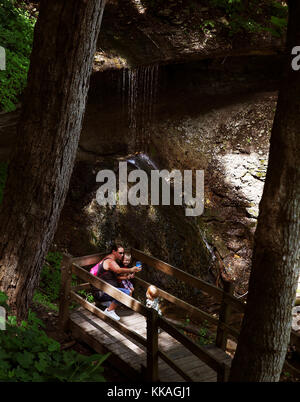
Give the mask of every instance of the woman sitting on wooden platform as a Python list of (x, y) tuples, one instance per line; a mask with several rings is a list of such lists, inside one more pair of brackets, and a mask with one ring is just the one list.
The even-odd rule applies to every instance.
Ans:
[[(91, 270), (92, 273), (111, 285), (117, 288), (121, 291), (129, 295), (131, 290), (119, 287), (117, 275), (120, 274), (126, 274), (130, 273), (139, 272), (141, 269), (137, 267), (127, 268), (121, 268), (117, 262), (117, 261), (121, 261), (124, 254), (124, 248), (119, 245), (113, 244), (110, 254), (106, 256), (95, 266)], [(115, 320), (120, 320), (120, 318), (115, 312), (116, 307), (121, 304), (120, 302), (115, 299), (111, 296), (98, 289), (93, 288), (93, 293), (94, 297), (97, 301), (102, 302), (111, 301), (110, 305), (103, 312)]]

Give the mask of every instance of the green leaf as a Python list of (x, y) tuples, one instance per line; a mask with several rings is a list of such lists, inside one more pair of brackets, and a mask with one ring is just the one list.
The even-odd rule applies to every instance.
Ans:
[(60, 344), (58, 342), (54, 341), (52, 341), (48, 347), (48, 350), (51, 352), (56, 351), (60, 349)]
[(45, 372), (47, 367), (48, 367), (48, 364), (46, 360), (40, 360), (36, 362), (35, 361), (34, 366), (39, 372)]
[(31, 353), (27, 351), (22, 352), (24, 353), (17, 353), (16, 358), (17, 362), (23, 367), (25, 368), (29, 368), (33, 361), (34, 357), (35, 356)]

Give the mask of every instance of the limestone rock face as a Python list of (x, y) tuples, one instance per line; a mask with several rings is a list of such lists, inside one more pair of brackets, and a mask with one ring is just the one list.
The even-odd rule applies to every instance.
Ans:
[[(165, 63), (184, 62), (214, 57), (221, 57), (265, 54), (266, 55), (282, 53), (284, 45), (284, 38), (279, 39), (264, 30), (233, 35), (229, 35), (228, 29), (229, 23), (222, 10), (206, 7), (195, 2), (178, 1), (174, 2), (169, 0), (151, 2), (138, 0), (112, 0), (107, 3), (104, 15), (94, 67), (95, 71), (102, 71), (106, 69), (127, 67), (132, 68), (137, 66), (158, 63)], [(259, 18), (258, 14), (254, 13), (253, 18)]]

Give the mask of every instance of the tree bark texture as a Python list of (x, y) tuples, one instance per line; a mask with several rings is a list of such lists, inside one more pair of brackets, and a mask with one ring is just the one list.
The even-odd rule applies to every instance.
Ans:
[(40, 11), (35, 30), (33, 47), (26, 91), (20, 118), (17, 129), (17, 145), (10, 164), (7, 182), (0, 217), (1, 234), (0, 243), (0, 289), (8, 294), (10, 305), (16, 309), (19, 318), (25, 317), (35, 289), (38, 283), (41, 267), (54, 235), (67, 192), (76, 154), (83, 118), (95, 50), (106, 0), (41, 0)]
[(283, 81), (279, 93), (277, 107), (271, 137), (269, 162), (265, 185), (260, 207), (260, 212), (255, 237), (252, 269), (249, 284), (249, 292), (246, 310), (235, 356), (233, 362), (229, 381), (262, 382), (279, 380), (286, 354), (291, 330), (291, 312), (295, 298), (300, 260), (300, 104), (300, 71), (294, 71), (291, 66), (291, 48), (300, 45), (300, 1), (289, 1), (289, 15), (287, 41), (288, 60)]

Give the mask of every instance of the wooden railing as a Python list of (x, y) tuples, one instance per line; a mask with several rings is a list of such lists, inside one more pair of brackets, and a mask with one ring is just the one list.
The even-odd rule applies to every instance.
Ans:
[[(74, 301), (99, 317), (110, 322), (116, 329), (132, 338), (146, 348), (147, 354), (147, 366), (146, 371), (148, 381), (154, 382), (158, 380), (158, 361), (159, 357), (188, 381), (193, 381), (181, 368), (158, 347), (158, 329), (161, 328), (204, 362), (211, 368), (216, 371), (218, 381), (224, 382), (228, 379), (229, 367), (219, 361), (206, 349), (196, 344), (165, 319), (159, 316), (155, 310), (146, 308), (143, 304), (95, 276), (82, 267), (98, 263), (107, 253), (100, 253), (81, 257), (73, 258), (67, 255), (63, 255), (59, 319), (63, 328), (67, 329), (69, 318), (69, 303)], [(230, 326), (230, 316), (232, 309), (243, 313), (246, 305), (233, 296), (233, 284), (225, 282), (223, 290), (196, 277), (136, 249), (132, 248), (131, 253), (133, 259), (138, 260), (151, 267), (205, 292), (220, 302), (219, 319), (218, 319), (163, 290), (158, 287), (158, 295), (179, 307), (187, 310), (190, 317), (200, 320), (204, 320), (217, 326), (216, 346), (226, 351), (227, 338), (229, 334), (237, 339), (240, 331)], [(91, 285), (103, 291), (133, 310), (146, 317), (147, 325), (147, 337), (145, 338), (136, 332), (107, 316), (103, 311), (87, 301), (76, 293), (80, 289), (88, 289)], [(71, 289), (72, 273), (85, 282)], [(135, 275), (135, 281), (146, 289), (150, 284)]]
[[(98, 263), (106, 253), (99, 253), (83, 257), (73, 258), (67, 255), (63, 255), (62, 268), (62, 281), (61, 286), (59, 319), (62, 327), (67, 330), (69, 319), (69, 306), (71, 301), (75, 302), (101, 318), (112, 323), (114, 327), (139, 343), (146, 348), (147, 358), (147, 364), (146, 371), (148, 380), (152, 382), (158, 381), (158, 358), (162, 359), (187, 381), (192, 381), (189, 375), (184, 372), (179, 366), (158, 347), (158, 329), (161, 328), (214, 370), (217, 374), (218, 381), (227, 381), (229, 367), (214, 357), (209, 351), (195, 343), (165, 319), (159, 316), (155, 310), (146, 308), (143, 304), (95, 276), (82, 267)], [(91, 285), (103, 291), (133, 310), (146, 317), (147, 325), (147, 337), (145, 338), (136, 332), (107, 316), (103, 311), (87, 301), (75, 292), (82, 289), (88, 289)], [(172, 273), (186, 282), (200, 285), (207, 293), (212, 286), (213, 292), (221, 298), (223, 304), (232, 301), (231, 295), (224, 297), (221, 290), (168, 264), (164, 263), (137, 250), (132, 249), (132, 256), (153, 267), (168, 273)], [(218, 320), (208, 314), (164, 291), (159, 289), (160, 296), (184, 308), (188, 308), (191, 317), (197, 317), (218, 324)], [(228, 333), (237, 333), (224, 322), (220, 323), (221, 339)], [(76, 275), (83, 283), (71, 288), (72, 275)], [(148, 283), (136, 277), (138, 283), (146, 287)]]
[[(190, 274), (160, 260), (151, 256), (149, 256), (139, 250), (132, 248), (131, 253), (132, 257), (181, 281), (214, 297), (220, 304), (219, 319), (216, 318), (196, 307), (189, 304), (158, 288), (159, 296), (180, 307), (187, 310), (190, 318), (194, 318), (200, 320), (205, 320), (209, 323), (213, 324), (217, 326), (217, 330), (216, 345), (224, 350), (226, 349), (228, 335), (230, 335), (237, 339), (240, 331), (229, 325), (230, 319), (230, 313), (232, 309), (244, 313), (245, 309), (245, 304), (240, 301), (233, 296), (234, 286), (231, 282), (226, 282), (224, 285), (224, 290), (206, 282)], [(151, 285), (137, 277), (135, 281), (145, 288)]]

